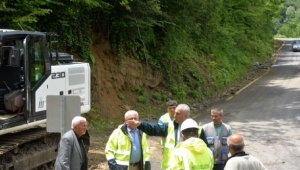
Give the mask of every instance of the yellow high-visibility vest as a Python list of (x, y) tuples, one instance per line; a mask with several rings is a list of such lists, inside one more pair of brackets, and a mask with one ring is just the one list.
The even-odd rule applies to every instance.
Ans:
[[(115, 129), (109, 138), (109, 139), (106, 145), (105, 152), (106, 157), (107, 161), (114, 158), (118, 165), (124, 165), (129, 166), (130, 161), (131, 147), (131, 143), (130, 136), (124, 134), (120, 127), (123, 125), (120, 125), (119, 128)], [(150, 153), (145, 133), (142, 133), (141, 144), (143, 163), (145, 166), (145, 161), (149, 161), (150, 159)]]

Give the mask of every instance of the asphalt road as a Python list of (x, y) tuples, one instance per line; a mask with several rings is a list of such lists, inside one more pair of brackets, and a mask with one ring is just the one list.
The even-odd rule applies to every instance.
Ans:
[(259, 158), (266, 167), (270, 170), (300, 170), (300, 52), (292, 52), (291, 46), (292, 40), (282, 39), (286, 42), (282, 48), (277, 60), (268, 72), (232, 97), (215, 103), (196, 114), (195, 119), (204, 123), (210, 122), (210, 109), (214, 107), (218, 107), (223, 109), (225, 115), (223, 121), (231, 126), (234, 133), (239, 133), (245, 136), (245, 148), (246, 152)]

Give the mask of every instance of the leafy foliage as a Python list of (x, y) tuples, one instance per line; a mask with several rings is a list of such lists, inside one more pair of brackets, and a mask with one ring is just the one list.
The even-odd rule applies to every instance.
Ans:
[[(60, 36), (60, 48), (65, 51), (70, 52), (91, 63), (95, 62), (91, 50), (94, 41), (92, 35), (102, 34), (104, 39), (108, 40), (113, 48), (114, 58), (120, 65), (125, 55), (133, 57), (163, 71), (166, 80), (164, 85), (169, 88), (173, 96), (183, 101), (192, 98), (202, 100), (209, 97), (221, 91), (232, 83), (250, 67), (253, 62), (262, 61), (270, 57), (272, 50), (274, 33), (289, 36), (296, 36), (300, 31), (299, 21), (300, 17), (299, 8), (299, 0), (288, 0), (282, 5), (280, 0), (258, 0), (254, 1), (244, 0), (225, 0), (221, 1), (201, 0), (177, 1), (169, 0), (47, 0), (3, 0), (0, 6), (2, 15), (0, 19), (1, 27), (6, 28), (19, 29), (20, 25), (25, 29), (31, 30), (50, 31), (58, 32)], [(150, 101), (146, 92), (140, 91), (139, 102), (146, 103)], [(154, 98), (164, 98), (158, 94), (154, 94)], [(284, 18), (280, 18), (280, 11)]]
[(274, 19), (275, 26), (276, 26), (274, 30), (276, 34), (276, 37), (300, 37), (300, 0), (285, 0), (280, 11), (281, 11), (281, 15), (275, 18)]
[(46, 6), (48, 2), (47, 2), (43, 0), (30, 1), (14, 0), (3, 0), (1, 5), (0, 3), (1, 20), (1, 24), (0, 26), (3, 28), (21, 29), (30, 30), (34, 30), (36, 29), (36, 25), (39, 20), (38, 17), (43, 16), (44, 16), (51, 13), (51, 9), (47, 8)]

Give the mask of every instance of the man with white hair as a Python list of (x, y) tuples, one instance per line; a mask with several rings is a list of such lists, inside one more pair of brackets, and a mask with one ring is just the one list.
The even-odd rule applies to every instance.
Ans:
[(169, 159), (168, 166), (168, 170), (180, 170), (178, 169), (191, 170), (197, 169), (206, 170), (210, 170), (213, 168), (214, 164), (213, 154), (212, 153), (203, 140), (198, 138), (198, 124), (192, 119), (187, 119), (182, 123), (181, 128), (181, 134), (184, 142), (180, 142), (174, 149), (171, 154), (170, 161)]
[(87, 170), (88, 168), (88, 159), (87, 155), (88, 155), (82, 140), (81, 137), (86, 133), (87, 129), (87, 122), (86, 118), (79, 116), (77, 116), (72, 119), (71, 130), (65, 133), (62, 137), (59, 144), (58, 153), (55, 164), (54, 169), (55, 170)]
[(224, 170), (267, 170), (261, 162), (255, 157), (248, 154), (244, 152), (244, 148), (245, 144), (244, 143), (244, 139), (242, 135), (237, 134), (233, 134), (227, 139), (227, 143), (231, 157), (228, 158), (224, 164), (225, 165)]
[[(150, 159), (150, 154), (146, 137), (146, 134), (141, 131), (142, 130), (137, 129), (135, 125), (127, 125), (125, 123), (116, 128), (110, 136), (108, 141), (106, 145), (105, 152), (106, 158), (108, 162), (109, 168), (111, 170), (151, 170)], [(125, 122), (132, 120), (139, 120), (138, 111), (130, 110), (125, 113), (124, 119), (125, 117)]]

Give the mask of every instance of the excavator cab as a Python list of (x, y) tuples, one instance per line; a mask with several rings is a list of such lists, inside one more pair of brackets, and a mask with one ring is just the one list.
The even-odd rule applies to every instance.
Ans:
[[(26, 122), (30, 117), (34, 118), (36, 112), (32, 106), (35, 101), (35, 92), (39, 87), (51, 74), (51, 64), (49, 58), (47, 46), (46, 37), (44, 33), (36, 32), (14, 31), (1, 31), (0, 48), (0, 118), (0, 122), (7, 122), (8, 126), (12, 122)], [(45, 118), (45, 113), (43, 113), (43, 114)]]

